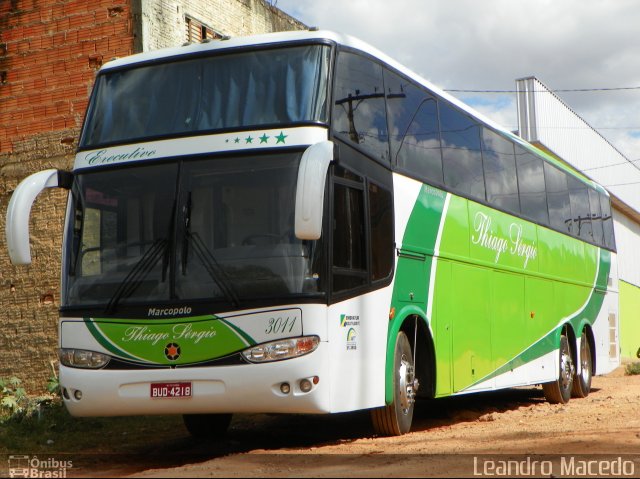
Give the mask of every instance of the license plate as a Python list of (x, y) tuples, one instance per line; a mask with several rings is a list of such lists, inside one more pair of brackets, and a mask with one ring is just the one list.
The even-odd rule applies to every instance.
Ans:
[(192, 382), (175, 382), (173, 383), (151, 383), (150, 388), (150, 398), (186, 398), (192, 396)]

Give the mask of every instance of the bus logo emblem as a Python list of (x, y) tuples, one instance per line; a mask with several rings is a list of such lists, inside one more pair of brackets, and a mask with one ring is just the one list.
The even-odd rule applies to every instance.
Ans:
[(165, 356), (171, 361), (175, 361), (179, 358), (181, 354), (181, 350), (180, 346), (176, 343), (170, 343), (165, 347), (164, 352)]

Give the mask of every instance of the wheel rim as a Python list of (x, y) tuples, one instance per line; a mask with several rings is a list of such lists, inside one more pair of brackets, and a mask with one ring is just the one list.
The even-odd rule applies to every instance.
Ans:
[(585, 337), (584, 333), (581, 339), (580, 355), (581, 367), (581, 371), (580, 375), (583, 382), (583, 384), (588, 384), (590, 380), (591, 374), (591, 359), (590, 354), (589, 347), (586, 336)]
[(564, 344), (562, 349), (560, 361), (560, 385), (563, 390), (567, 390), (571, 388), (572, 384), (572, 380), (574, 373), (574, 367), (568, 347)]
[(400, 361), (400, 366), (398, 371), (399, 377), (399, 404), (403, 414), (405, 415), (409, 414), (411, 408), (415, 402), (415, 373), (414, 368), (409, 358), (404, 354), (403, 354)]

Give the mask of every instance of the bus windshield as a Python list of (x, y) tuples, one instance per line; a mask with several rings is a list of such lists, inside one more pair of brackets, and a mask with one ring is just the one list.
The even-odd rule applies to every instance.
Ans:
[(281, 125), (305, 122), (326, 122), (327, 83), (330, 54), (330, 47), (313, 45), (234, 53), (167, 62), (105, 72), (98, 76), (79, 147), (85, 149), (112, 144), (127, 143), (143, 139), (193, 135), (209, 131), (244, 128), (268, 125)]
[(300, 152), (275, 155), (172, 161), (129, 168), (79, 173), (74, 182), (68, 223), (63, 306), (98, 308), (112, 314), (122, 306), (152, 302), (161, 304), (189, 300), (219, 302), (236, 307), (250, 300), (278, 299), (321, 294), (321, 248), (317, 241), (301, 241), (294, 236), (295, 188)]

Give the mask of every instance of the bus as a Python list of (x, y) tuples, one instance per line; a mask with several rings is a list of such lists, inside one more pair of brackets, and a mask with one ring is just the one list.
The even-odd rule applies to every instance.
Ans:
[(60, 187), (69, 190), (63, 245), (59, 340), (59, 376), (64, 403), (73, 416), (181, 414), (189, 432), (198, 437), (223, 435), (234, 413), (286, 413), (317, 414), (369, 410), (376, 433), (396, 436), (410, 431), (416, 400), (541, 384), (548, 401), (559, 404), (590, 393), (592, 375), (606, 373), (618, 366), (616, 253), (610, 198), (605, 188), (501, 127), (374, 48), (343, 34), (314, 30), (225, 39), (115, 59), (99, 69), (86, 114), (72, 171), (44, 170), (25, 179), (13, 193), (7, 213), (7, 244), (13, 264), (29, 264), (29, 210), (43, 188)]

